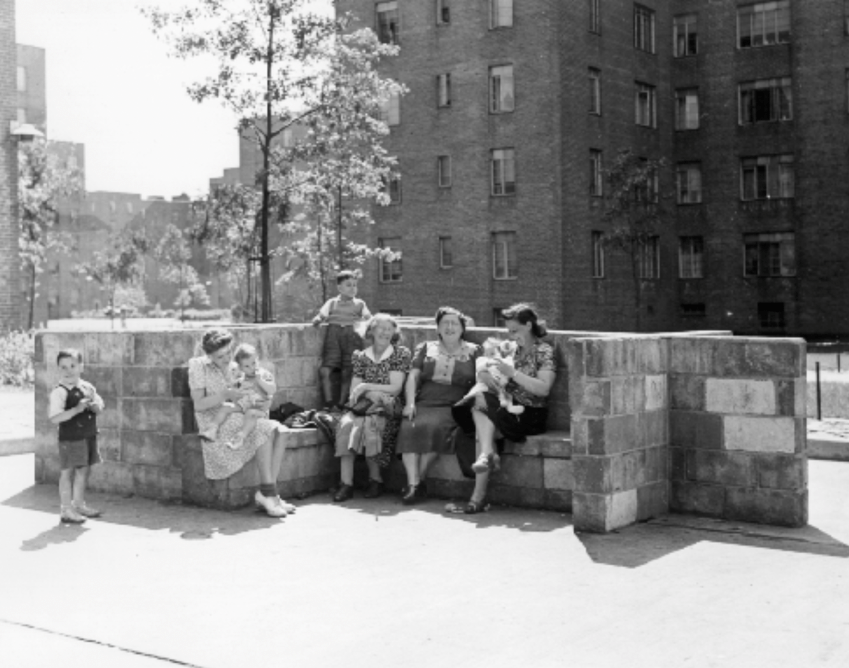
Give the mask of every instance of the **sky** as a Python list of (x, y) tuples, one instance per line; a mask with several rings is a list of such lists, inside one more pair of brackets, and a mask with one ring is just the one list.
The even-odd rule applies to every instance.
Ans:
[[(172, 0), (17, 0), (16, 13), (17, 42), (46, 49), (47, 138), (85, 144), (86, 188), (90, 191), (111, 191), (170, 197), (184, 193), (194, 196), (206, 193), (210, 177), (220, 176), (225, 168), (238, 166), (238, 143), (235, 118), (214, 99), (198, 105), (188, 97), (185, 86), (209, 73), (209, 65), (169, 58), (165, 44), (155, 37), (138, 7), (155, 5), (175, 8), (185, 3)], [(317, 8), (329, 5), (331, 0), (311, 0)]]

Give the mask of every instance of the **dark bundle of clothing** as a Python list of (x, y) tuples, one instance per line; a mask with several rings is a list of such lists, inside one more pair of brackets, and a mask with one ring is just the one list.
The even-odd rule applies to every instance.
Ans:
[(285, 426), (296, 429), (309, 428), (317, 428), (325, 437), (330, 443), (334, 442), (339, 423), (341, 417), (341, 413), (322, 410), (311, 409), (307, 410), (303, 410), (291, 414), (282, 422)]

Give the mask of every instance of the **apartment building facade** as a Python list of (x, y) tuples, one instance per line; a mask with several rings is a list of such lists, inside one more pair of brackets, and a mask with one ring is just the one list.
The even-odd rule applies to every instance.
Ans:
[(20, 265), (18, 257), (17, 184), (17, 144), (10, 134), (11, 123), (16, 117), (16, 71), (17, 61), (15, 39), (15, 0), (0, 0), (0, 331), (22, 327), (20, 300)]
[[(361, 290), (374, 308), (422, 316), (446, 302), (464, 309), (480, 324), (495, 323), (498, 309), (520, 299), (534, 301), (554, 326), (571, 329), (644, 330), (727, 328), (742, 333), (818, 336), (849, 334), (849, 316), (839, 307), (849, 284), (849, 263), (844, 259), (849, 209), (849, 11), (845, 0), (775, 0), (770, 2), (674, 0), (390, 0), (343, 0), (337, 9), (354, 13), (357, 26), (373, 27), (382, 41), (400, 44), (400, 56), (384, 64), (385, 72), (408, 86), (408, 95), (387, 103), (388, 149), (399, 158), (400, 180), (389, 184), (393, 205), (376, 210), (373, 242), (402, 251), (402, 259), (368, 268)], [(604, 173), (624, 149), (643, 159), (661, 161), (655, 184), (659, 222), (633, 257), (610, 246), (609, 189)]]

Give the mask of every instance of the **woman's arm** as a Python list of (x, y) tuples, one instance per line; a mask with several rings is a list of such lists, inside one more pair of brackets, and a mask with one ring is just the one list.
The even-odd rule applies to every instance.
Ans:
[(407, 377), (405, 388), (406, 404), (402, 412), (402, 414), (412, 419), (415, 415), (415, 401), (419, 378), (421, 374), (421, 370), (417, 368), (412, 368)]
[(257, 375), (256, 382), (259, 387), (269, 396), (273, 395), (277, 389), (276, 383), (273, 376), (268, 372), (260, 371)]
[(191, 389), (190, 395), (193, 402), (195, 411), (205, 411), (219, 406), (227, 400), (237, 401), (242, 398), (243, 394), (237, 390), (226, 389), (214, 394), (206, 396), (204, 388)]
[[(352, 385), (351, 396), (352, 400), (356, 400), (364, 393), (373, 391), (386, 393), (394, 396), (398, 395), (403, 387), (406, 374), (401, 371), (389, 371), (389, 377), (390, 381), (389, 384), (363, 383), (361, 379), (355, 377), (352, 381)], [(354, 383), (359, 379), (360, 383)]]
[(533, 394), (540, 397), (548, 397), (555, 378), (555, 372), (548, 369), (541, 369), (537, 371), (538, 377), (534, 378), (512, 368), (513, 375), (505, 374), (515, 383), (520, 387)]

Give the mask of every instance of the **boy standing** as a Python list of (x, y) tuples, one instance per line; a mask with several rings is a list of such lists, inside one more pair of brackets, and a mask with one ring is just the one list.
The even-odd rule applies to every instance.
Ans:
[(76, 349), (64, 349), (57, 354), (57, 364), (61, 379), (50, 395), (48, 418), (59, 427), (58, 441), (61, 473), (59, 483), (61, 508), (60, 519), (63, 523), (80, 524), (90, 517), (98, 517), (101, 513), (85, 504), (85, 491), (91, 465), (101, 461), (97, 445), (97, 424), (96, 415), (104, 409), (104, 403), (92, 384), (80, 379), (83, 367), (82, 354)]
[(356, 322), (369, 320), (372, 316), (363, 300), (356, 298), (357, 290), (357, 276), (353, 271), (345, 270), (338, 273), (336, 280), (339, 296), (327, 300), (311, 323), (315, 326), (327, 325), (327, 332), (325, 337), (320, 370), (322, 392), (325, 404), (328, 408), (334, 405), (331, 375), (334, 369), (341, 369), (340, 405), (346, 401), (349, 393), (353, 367), (353, 351), (362, 349), (362, 340), (353, 328)]

